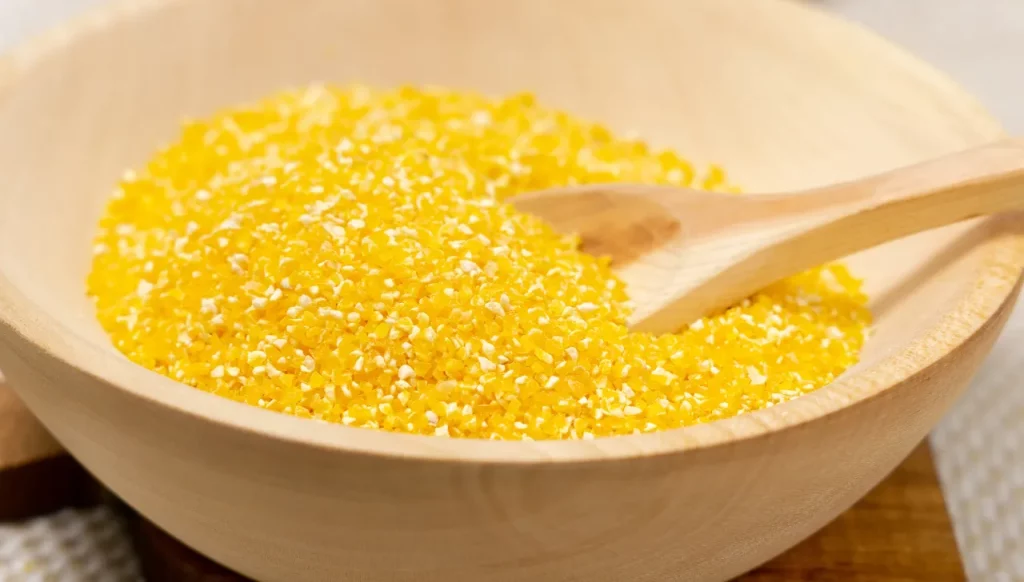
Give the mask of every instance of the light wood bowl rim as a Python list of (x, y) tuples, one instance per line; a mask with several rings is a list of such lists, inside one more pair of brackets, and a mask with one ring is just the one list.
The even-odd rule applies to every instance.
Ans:
[[(517, 464), (598, 462), (678, 453), (735, 444), (814, 422), (878, 396), (927, 369), (979, 332), (1004, 304), (1010, 301), (1024, 271), (1024, 241), (1017, 238), (990, 245), (978, 261), (983, 264), (973, 287), (925, 333), (901, 351), (890, 355), (875, 365), (844, 377), (798, 400), (814, 399), (816, 414), (785, 414), (792, 402), (711, 423), (648, 434), (597, 439), (593, 441), (495, 441), (433, 437), (354, 428), (308, 420), (272, 412), (197, 390), (141, 367), (89, 341), (35, 305), (0, 272), (0, 335), (17, 336), (37, 355), (67, 363), (100, 382), (127, 393), (144, 403), (169, 408), (183, 415), (262, 438), (338, 452), (455, 463)], [(113, 0), (16, 47), (0, 59), (0, 96), (16, 85), (21, 73), (46, 57), (57, 54), (87, 35), (97, 34), (140, 13), (194, 0)], [(886, 46), (888, 56), (915, 70), (960, 111), (973, 111), (974, 122), (995, 137), (1002, 134), (1001, 127), (976, 99), (942, 73), (860, 25), (828, 15), (823, 10), (788, 0), (773, 0), (796, 16), (820, 18), (867, 42)]]

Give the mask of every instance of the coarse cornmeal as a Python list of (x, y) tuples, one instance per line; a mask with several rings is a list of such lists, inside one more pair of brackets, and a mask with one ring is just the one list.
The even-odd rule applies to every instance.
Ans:
[(781, 282), (720, 315), (702, 320), (678, 334), (657, 336), (626, 331), (629, 307), (623, 284), (613, 276), (606, 261), (578, 252), (577, 243), (503, 203), (518, 192), (589, 182), (647, 182), (728, 190), (717, 168), (698, 174), (675, 153), (651, 151), (643, 142), (616, 137), (603, 127), (539, 105), (527, 93), (501, 99), (442, 89), (311, 86), (188, 124), (177, 142), (157, 154), (144, 169), (126, 174), (102, 218), (88, 287), (102, 324), (117, 348), (138, 364), (200, 389), (272, 410), (354, 426), (423, 434), (498, 439), (568, 439), (648, 432), (705, 422), (772, 405), (823, 386), (856, 362), (870, 318), (859, 282), (838, 264), (822, 267)]

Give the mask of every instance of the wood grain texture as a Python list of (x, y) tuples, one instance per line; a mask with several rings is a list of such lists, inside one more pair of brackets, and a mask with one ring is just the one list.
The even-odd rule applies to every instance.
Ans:
[(63, 450), (59, 444), (22, 403), (11, 388), (4, 383), (4, 379), (0, 375), (0, 471), (31, 463), (62, 454)]
[(66, 506), (87, 506), (97, 502), (97, 490), (83, 468), (66, 454), (49, 432), (34, 418), (0, 377), (0, 522), (25, 519), (49, 513)]
[(735, 304), (783, 278), (916, 233), (978, 217), (1004, 213), (1024, 231), (1024, 140), (1005, 139), (989, 144), (863, 178), (804, 191), (763, 193), (744, 196), (667, 186), (595, 184), (530, 193), (512, 201), (520, 210), (540, 217), (564, 233), (576, 235), (596, 254), (610, 256), (615, 271), (621, 276), (636, 307), (629, 319), (630, 329), (653, 333), (673, 333), (697, 319)]
[(1013, 220), (977, 221), (918, 235), (848, 258), (853, 271), (863, 276), (878, 321), (859, 366), (822, 390), (773, 408), (706, 425), (654, 434), (580, 442), (493, 442), (400, 435), (315, 423), (250, 407), (189, 388), (129, 363), (108, 344), (82, 291), (95, 219), (115, 179), (173, 134), (183, 115), (198, 115), (296, 83), (357, 80), (375, 84), (430, 83), (502, 93), (531, 89), (543, 100), (683, 151), (697, 163), (720, 161), (746, 190), (761, 191), (809, 188), (861, 176), (994, 140), (1002, 131), (976, 104), (942, 76), (864, 31), (790, 2), (763, 0), (524, 0), (517, 2), (385, 0), (150, 0), (119, 4), (16, 53), (0, 71), (0, 365), (27, 406), (92, 473), (154, 523), (202, 552), (252, 578), (268, 581), (454, 582), (458, 581), (719, 582), (743, 573), (786, 550), (842, 513), (903, 460), (962, 392), (1010, 313), (1024, 263), (1024, 238)]
[(961, 582), (966, 579), (955, 537), (929, 447), (926, 443), (919, 446), (893, 473), (849, 510), (810, 538), (757, 570), (738, 578), (736, 582), (840, 582)]
[[(922, 444), (887, 478), (851, 508), (816, 534), (767, 564), (734, 580), (740, 582), (961, 582), (966, 578), (928, 444)], [(133, 542), (138, 552), (146, 582), (246, 582), (250, 580), (221, 566), (187, 547), (147, 520), (134, 515), (129, 517)]]

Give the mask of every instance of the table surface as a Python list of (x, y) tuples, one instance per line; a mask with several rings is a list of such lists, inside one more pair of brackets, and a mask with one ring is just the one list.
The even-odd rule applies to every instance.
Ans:
[[(1019, 390), (1024, 369), (1020, 345), (1024, 345), (1024, 310), (1018, 310), (971, 389), (931, 436), (935, 459), (969, 579), (1004, 582), (1024, 579), (1024, 390)], [(1024, 76), (1018, 74), (1024, 59), (1024, 0), (805, 0), (868, 26), (942, 69), (979, 97), (980, 101), (1002, 121), (1009, 131), (1024, 135)], [(104, 0), (0, 0), (0, 52), (30, 34)], [(881, 507), (872, 519), (878, 519), (888, 511)], [(794, 552), (821, 552), (821, 548)], [(825, 574), (816, 580), (832, 580)], [(784, 576), (759, 580), (789, 579)]]

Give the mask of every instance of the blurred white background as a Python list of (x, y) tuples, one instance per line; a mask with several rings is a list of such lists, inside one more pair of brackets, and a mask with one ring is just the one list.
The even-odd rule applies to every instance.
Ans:
[(1005, 125), (1010, 132), (1024, 133), (1024, 52), (1024, 0), (817, 0), (808, 3), (819, 5), (866, 25), (942, 69), (976, 95)]

